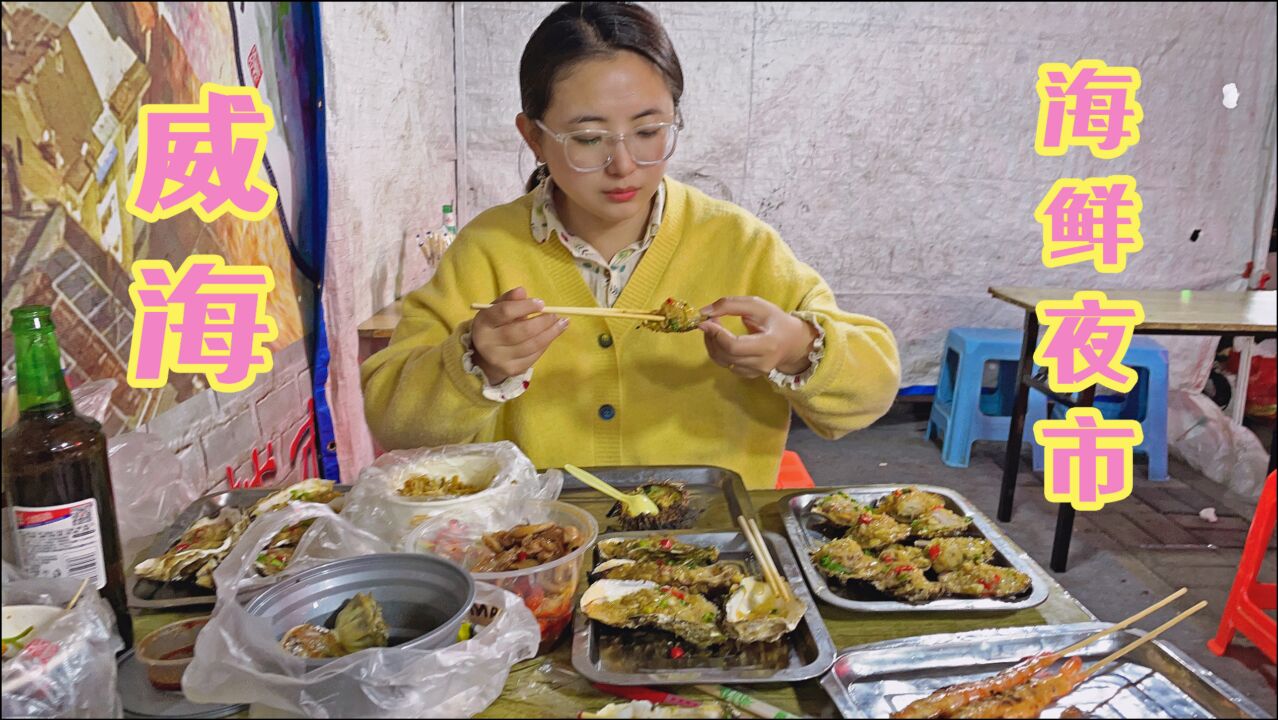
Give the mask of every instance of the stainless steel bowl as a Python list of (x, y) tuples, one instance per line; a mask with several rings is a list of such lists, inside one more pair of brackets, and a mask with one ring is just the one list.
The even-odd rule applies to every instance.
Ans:
[[(474, 599), (475, 585), (471, 575), (454, 563), (435, 556), (408, 553), (404, 554), (376, 554), (341, 559), (302, 572), (271, 587), (252, 600), (245, 609), (251, 614), (268, 619), (278, 640), (290, 629), (301, 624), (312, 624), (332, 628), (338, 610), (358, 592), (369, 592), (381, 607), (389, 632), (389, 644), (393, 647), (421, 650), (442, 648), (455, 642), (460, 626), (469, 614)], [(329, 659), (306, 660), (312, 668), (326, 663)]]

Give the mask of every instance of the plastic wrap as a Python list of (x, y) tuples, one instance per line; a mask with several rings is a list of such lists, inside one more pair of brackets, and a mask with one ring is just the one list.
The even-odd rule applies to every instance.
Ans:
[[(116, 689), (117, 669), (115, 654), (124, 648), (111, 607), (92, 586), (87, 586), (74, 607), (31, 636), (21, 653), (3, 664), (3, 717), (81, 718), (122, 717), (122, 705)], [(82, 581), (77, 579), (22, 578), (6, 563), (3, 570), (3, 605), (40, 605), (65, 607), (80, 588)]]
[(1232, 422), (1231, 418), (1209, 398), (1201, 393), (1171, 390), (1168, 399), (1168, 423), (1167, 432), (1170, 451), (1195, 470), (1212, 480), (1246, 497), (1257, 498), (1263, 485), (1268, 464), (1268, 456), (1258, 438), (1251, 430)]
[(121, 542), (126, 558), (131, 558), (144, 549), (152, 536), (166, 529), (186, 507), (200, 496), (200, 488), (195, 485), (196, 478), (184, 478), (181, 462), (160, 437), (150, 433), (123, 433), (108, 440), (108, 455)]
[(100, 423), (105, 424), (112, 395), (120, 383), (114, 379), (99, 379), (82, 384), (71, 391), (73, 401), (77, 412), (82, 415), (92, 418)]
[[(255, 521), (214, 574), (218, 598), (210, 620), (196, 642), (194, 658), (183, 679), (183, 690), (191, 701), (201, 703), (254, 703), (278, 712), (317, 717), (461, 717), (475, 715), (500, 695), (511, 665), (534, 655), (539, 640), (536, 621), (516, 596), (489, 585), (477, 584), (475, 604), (490, 609), (481, 616), (492, 619), (469, 640), (438, 650), (371, 648), (330, 661), (307, 673), (304, 660), (284, 652), (266, 619), (250, 615), (235, 598), (246, 585), (238, 579), (252, 576), (255, 556), (280, 529), (309, 518), (319, 518), (297, 551), (313, 560), (319, 551), (338, 553), (351, 548), (340, 540), (356, 536), (358, 544), (368, 545), (368, 536), (351, 526), (325, 506), (302, 503), (265, 515)], [(323, 522), (329, 524), (327, 533), (314, 534)], [(301, 570), (291, 562), (286, 574)]]
[[(430, 449), (396, 450), (383, 455), (361, 472), (357, 483), (349, 493), (343, 515), (358, 527), (377, 535), (390, 545), (399, 545), (407, 533), (422, 522), (441, 514), (453, 515), (457, 512), (479, 508), (481, 512), (501, 513), (531, 500), (552, 500), (558, 497), (563, 483), (562, 473), (556, 469), (539, 476), (531, 461), (512, 442), (503, 441), (493, 443), (458, 445)], [(474, 494), (431, 501), (412, 500), (397, 493), (407, 479), (419, 475), (439, 477), (458, 476), (465, 483), (486, 488)]]

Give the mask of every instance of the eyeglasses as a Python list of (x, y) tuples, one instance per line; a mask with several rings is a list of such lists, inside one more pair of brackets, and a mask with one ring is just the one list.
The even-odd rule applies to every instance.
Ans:
[(681, 123), (659, 122), (640, 126), (627, 133), (619, 133), (598, 129), (587, 129), (557, 134), (539, 120), (535, 120), (537, 125), (563, 146), (568, 164), (577, 172), (594, 172), (606, 167), (613, 161), (615, 145), (624, 141), (627, 150), (636, 164), (643, 166), (658, 164), (670, 158), (674, 152)]

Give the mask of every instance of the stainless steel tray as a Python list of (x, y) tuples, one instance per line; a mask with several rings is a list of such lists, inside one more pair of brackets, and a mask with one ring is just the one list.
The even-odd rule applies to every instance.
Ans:
[[(700, 530), (735, 530), (737, 515), (755, 518), (755, 511), (739, 475), (731, 470), (710, 466), (616, 466), (585, 469), (623, 492), (655, 480), (669, 479), (685, 483), (690, 491), (693, 507), (700, 511), (690, 527)], [(588, 487), (575, 478), (565, 473), (564, 486), (559, 499), (587, 510), (598, 521), (601, 533), (621, 531), (616, 519), (607, 516), (615, 501)]]
[[(1017, 627), (959, 633), (928, 635), (862, 645), (844, 651), (821, 682), (844, 718), (883, 718), (943, 686), (990, 676), (1034, 653), (1059, 650), (1109, 626), (1106, 622), (1068, 625)], [(1138, 648), (1087, 681), (1042, 713), (1041, 718), (1056, 718), (1071, 705), (1096, 718), (1166, 718), (1267, 717), (1264, 711), (1215, 675), (1168, 644), (1156, 640)], [(1085, 664), (1096, 661), (1144, 634), (1128, 629), (1101, 639), (1077, 653)]]
[(1013, 567), (1030, 577), (1031, 588), (1027, 596), (1005, 600), (990, 598), (943, 598), (920, 604), (912, 604), (890, 599), (871, 589), (858, 588), (856, 583), (845, 586), (836, 582), (833, 588), (811, 562), (810, 552), (830, 539), (814, 527), (817, 522), (809, 509), (813, 502), (829, 493), (841, 491), (861, 502), (869, 504), (904, 485), (872, 485), (830, 489), (819, 493), (809, 492), (790, 495), (783, 499), (782, 520), (804, 573), (817, 596), (829, 604), (846, 609), (873, 612), (927, 612), (944, 611), (983, 612), (1006, 612), (1033, 607), (1043, 603), (1049, 596), (1049, 582), (1040, 566), (1022, 550), (994, 523), (961, 495), (949, 489), (934, 486), (914, 485), (908, 486), (943, 496), (950, 510), (973, 519), (972, 527), (976, 535), (989, 541), (997, 549), (993, 564)]
[[(783, 538), (775, 533), (764, 533), (764, 539), (778, 564), (778, 569), (789, 581), (797, 596), (808, 605), (804, 619), (788, 637), (775, 643), (754, 647), (750, 652), (721, 656), (698, 652), (677, 660), (669, 657), (668, 650), (674, 643), (669, 636), (655, 631), (641, 634), (651, 642), (634, 642), (635, 631), (616, 630), (591, 621), (578, 608), (575, 614), (572, 653), (573, 666), (581, 675), (594, 682), (616, 685), (794, 682), (819, 677), (831, 666), (837, 651), (815, 603), (803, 582), (794, 555)], [(719, 547), (721, 559), (743, 561), (758, 574), (758, 568), (746, 540), (737, 532), (670, 531), (661, 533), (691, 544)], [(649, 532), (625, 532), (600, 536), (599, 540), (654, 535)], [(598, 562), (597, 550), (592, 553), (592, 560)], [(630, 636), (631, 642), (622, 642), (623, 636)]]
[[(210, 606), (215, 603), (216, 598), (213, 590), (201, 587), (191, 582), (171, 582), (165, 583), (139, 578), (131, 571), (135, 564), (145, 559), (157, 557), (167, 551), (193, 523), (202, 518), (215, 516), (225, 507), (247, 509), (265, 496), (283, 489), (281, 487), (242, 489), (209, 494), (197, 499), (188, 506), (166, 530), (157, 535), (151, 546), (132, 560), (126, 568), (128, 603), (130, 607), (153, 609)], [(337, 484), (334, 489), (342, 493), (348, 492), (351, 486)]]

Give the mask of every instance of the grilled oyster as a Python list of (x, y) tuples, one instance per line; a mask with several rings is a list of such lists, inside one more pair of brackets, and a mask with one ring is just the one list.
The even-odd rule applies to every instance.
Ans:
[(803, 618), (807, 608), (804, 602), (797, 599), (791, 600), (778, 597), (767, 583), (752, 577), (746, 577), (725, 602), (725, 630), (729, 636), (743, 643), (766, 642), (776, 641), (795, 629)]
[(719, 562), (704, 566), (673, 565), (657, 561), (638, 561), (626, 559), (606, 560), (594, 569), (592, 574), (604, 579), (623, 580), (646, 580), (662, 585), (669, 585), (700, 594), (715, 594), (729, 591), (733, 586), (741, 582), (745, 575), (740, 564), (733, 562)]
[(303, 624), (294, 627), (285, 634), (281, 641), (281, 645), (286, 652), (300, 657), (312, 659), (340, 657), (346, 653), (336, 635), (333, 631), (323, 627), (307, 624)]
[(938, 583), (945, 592), (952, 595), (975, 597), (1006, 597), (1016, 595), (1028, 589), (1031, 583), (1027, 575), (1011, 568), (993, 566), (983, 563), (972, 563), (950, 572), (939, 574)]
[(703, 596), (646, 581), (601, 580), (592, 584), (581, 597), (580, 607), (587, 617), (609, 626), (630, 629), (650, 627), (666, 631), (695, 646), (706, 647), (721, 644), (727, 639), (717, 626), (720, 610)]
[(259, 554), (255, 561), (255, 568), (259, 575), (266, 576), (275, 575), (283, 571), (291, 560), (296, 550), (294, 546), (275, 547)]
[(840, 538), (827, 543), (812, 553), (812, 560), (817, 569), (824, 575), (841, 580), (868, 580), (873, 578), (877, 571), (879, 563), (854, 540), (850, 538)]
[(262, 514), (282, 508), (294, 502), (328, 503), (340, 497), (340, 493), (335, 489), (333, 481), (315, 478), (311, 478), (294, 484), (261, 499), (251, 508), (248, 514), (250, 518), (255, 519)]
[(338, 614), (335, 621), (334, 632), (345, 651), (351, 653), (371, 647), (386, 647), (389, 640), (389, 633), (379, 605), (370, 593), (358, 593), (348, 601)]
[(852, 538), (865, 549), (876, 550), (906, 539), (911, 535), (911, 527), (898, 522), (890, 516), (873, 512), (864, 512), (857, 519), (856, 523), (847, 530), (845, 537)]
[(215, 518), (203, 518), (195, 522), (168, 551), (158, 557), (144, 560), (135, 566), (134, 572), (139, 577), (160, 582), (207, 579), (207, 587), (212, 587), (211, 576), (212, 569), (226, 556), (238, 535), (234, 530), (243, 518), (240, 511), (234, 508), (223, 508)]
[(961, 516), (943, 507), (932, 509), (912, 520), (909, 527), (910, 531), (914, 536), (926, 539), (955, 536), (967, 530), (972, 521), (970, 517)]
[(874, 587), (880, 591), (907, 602), (916, 603), (929, 601), (939, 596), (942, 590), (939, 584), (928, 580), (922, 570), (908, 563), (896, 563), (892, 564), (881, 564), (873, 582)]
[(608, 513), (608, 517), (617, 517), (621, 528), (628, 531), (678, 529), (690, 527), (698, 514), (691, 505), (691, 496), (685, 484), (670, 480), (661, 480), (642, 485), (629, 494), (635, 495), (644, 494), (658, 506), (659, 512), (654, 515), (632, 515), (627, 512), (627, 507), (620, 502), (615, 503)]
[(717, 562), (719, 553), (718, 549), (713, 547), (701, 547), (680, 542), (670, 537), (654, 536), (640, 538), (618, 538), (600, 542), (597, 546), (600, 555), (604, 560), (621, 558), (636, 560), (650, 560), (691, 566), (706, 565)]
[(862, 515), (872, 512), (872, 508), (860, 502), (843, 492), (835, 492), (820, 498), (811, 505), (810, 510), (813, 514), (821, 517), (832, 524), (845, 527), (855, 526)]
[(931, 561), (932, 569), (938, 573), (945, 573), (955, 570), (964, 565), (972, 563), (988, 563), (994, 556), (995, 550), (992, 544), (982, 538), (960, 537), (916, 541), (915, 546), (924, 550)]
[(907, 563), (925, 571), (931, 569), (932, 564), (926, 551), (917, 547), (895, 544), (887, 547), (880, 551), (878, 557), (880, 561), (887, 564), (900, 563)]
[(896, 519), (907, 523), (933, 509), (945, 507), (945, 499), (936, 494), (923, 491), (911, 487), (896, 490), (880, 499), (876, 506), (877, 511), (890, 515)]
[(686, 302), (672, 298), (667, 298), (665, 302), (650, 313), (663, 316), (662, 320), (650, 320), (642, 322), (639, 327), (659, 332), (674, 333), (688, 332), (694, 329), (707, 318), (701, 315), (698, 309)]

